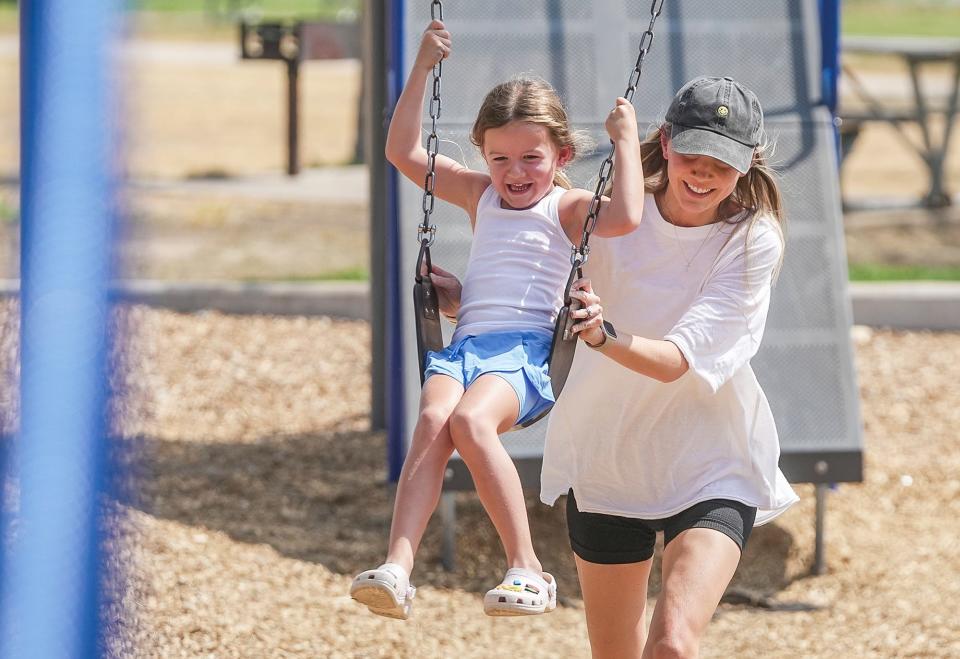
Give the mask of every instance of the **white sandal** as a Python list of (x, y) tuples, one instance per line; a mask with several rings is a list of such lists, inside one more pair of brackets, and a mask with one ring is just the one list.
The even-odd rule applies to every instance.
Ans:
[(545, 572), (541, 576), (530, 570), (522, 568), (509, 568), (501, 584), (487, 592), (484, 598), (484, 612), (491, 616), (510, 616), (535, 615), (553, 611), (556, 607), (557, 584), (553, 576)]
[(367, 606), (372, 613), (391, 618), (406, 620), (410, 614), (416, 590), (409, 582), (409, 578), (404, 569), (398, 565), (387, 563), (375, 569), (365, 571), (355, 577), (351, 586), (350, 594), (353, 599)]

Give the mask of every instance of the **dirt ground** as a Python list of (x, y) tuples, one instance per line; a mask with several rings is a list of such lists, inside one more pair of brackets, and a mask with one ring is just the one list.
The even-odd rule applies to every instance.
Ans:
[[(562, 510), (528, 499), (533, 535), (540, 557), (561, 584), (561, 606), (549, 615), (528, 619), (489, 619), (482, 614), (481, 594), (502, 574), (503, 560), (496, 536), (473, 494), (458, 495), (457, 571), (445, 573), (439, 563), (440, 523), (432, 520), (413, 578), (418, 590), (414, 617), (405, 623), (372, 616), (346, 596), (352, 574), (381, 561), (392, 509), (385, 464), (385, 436), (369, 429), (369, 327), (365, 322), (312, 318), (232, 317), (217, 313), (181, 314), (134, 306), (117, 317), (125, 337), (114, 384), (118, 449), (133, 485), (119, 505), (125, 610), (114, 654), (126, 657), (493, 657), (507, 648), (540, 657), (588, 657), (589, 651), (575, 571), (565, 536)], [(855, 330), (866, 458), (865, 483), (841, 485), (829, 494), (826, 524), (828, 573), (812, 577), (814, 539), (812, 487), (798, 486), (801, 502), (776, 521), (755, 531), (736, 577), (707, 634), (702, 650), (703, 657), (960, 657), (960, 557), (955, 550), (960, 531), (960, 409), (955, 402), (960, 334)], [(0, 369), (9, 368), (14, 333), (0, 334)]]

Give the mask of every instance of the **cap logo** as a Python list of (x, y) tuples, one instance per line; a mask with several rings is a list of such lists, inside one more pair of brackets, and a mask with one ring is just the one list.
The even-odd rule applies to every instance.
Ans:
[(729, 115), (729, 109), (726, 105), (721, 105), (717, 108), (716, 113), (719, 117), (724, 118)]

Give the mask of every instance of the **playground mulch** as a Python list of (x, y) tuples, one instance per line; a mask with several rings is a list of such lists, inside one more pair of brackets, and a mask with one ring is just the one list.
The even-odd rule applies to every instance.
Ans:
[[(575, 571), (565, 537), (562, 509), (541, 506), (532, 492), (528, 505), (538, 552), (561, 585), (561, 605), (555, 613), (531, 619), (492, 619), (482, 615), (481, 595), (503, 573), (503, 558), (494, 532), (473, 494), (459, 495), (457, 571), (448, 574), (439, 566), (440, 523), (432, 521), (413, 578), (419, 589), (414, 618), (404, 623), (372, 616), (346, 596), (352, 574), (381, 560), (391, 514), (384, 433), (370, 430), (370, 330), (366, 322), (310, 318), (239, 317), (213, 313), (183, 314), (132, 306), (117, 316), (126, 333), (114, 382), (118, 449), (132, 487), (122, 496), (120, 549), (126, 605), (120, 625), (127, 656), (158, 657), (489, 657), (502, 654), (544, 657), (588, 657), (589, 651)], [(956, 398), (960, 333), (877, 331), (854, 329), (866, 452), (865, 483), (842, 485), (830, 493), (826, 525), (828, 573), (813, 577), (814, 501), (812, 486), (797, 486), (803, 501), (774, 522), (755, 531), (743, 563), (702, 644), (703, 657), (960, 657), (960, 554), (955, 550), (960, 531), (960, 407)], [(8, 332), (0, 356), (13, 354)]]

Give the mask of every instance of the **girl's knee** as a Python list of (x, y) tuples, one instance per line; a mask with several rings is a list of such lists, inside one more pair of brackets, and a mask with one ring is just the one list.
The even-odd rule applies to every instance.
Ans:
[(496, 434), (496, 426), (488, 416), (475, 407), (457, 407), (449, 417), (450, 433), (454, 446), (462, 453), (480, 445), (484, 438), (488, 438), (491, 433)]
[(418, 415), (417, 426), (434, 434), (438, 433), (450, 416), (450, 410), (441, 405), (435, 404), (427, 404), (421, 408)]
[(415, 430), (412, 438), (408, 454), (424, 455), (428, 453), (445, 462), (453, 452), (454, 448), (449, 432), (443, 431), (449, 417), (449, 412), (438, 406), (426, 406), (420, 410)]

